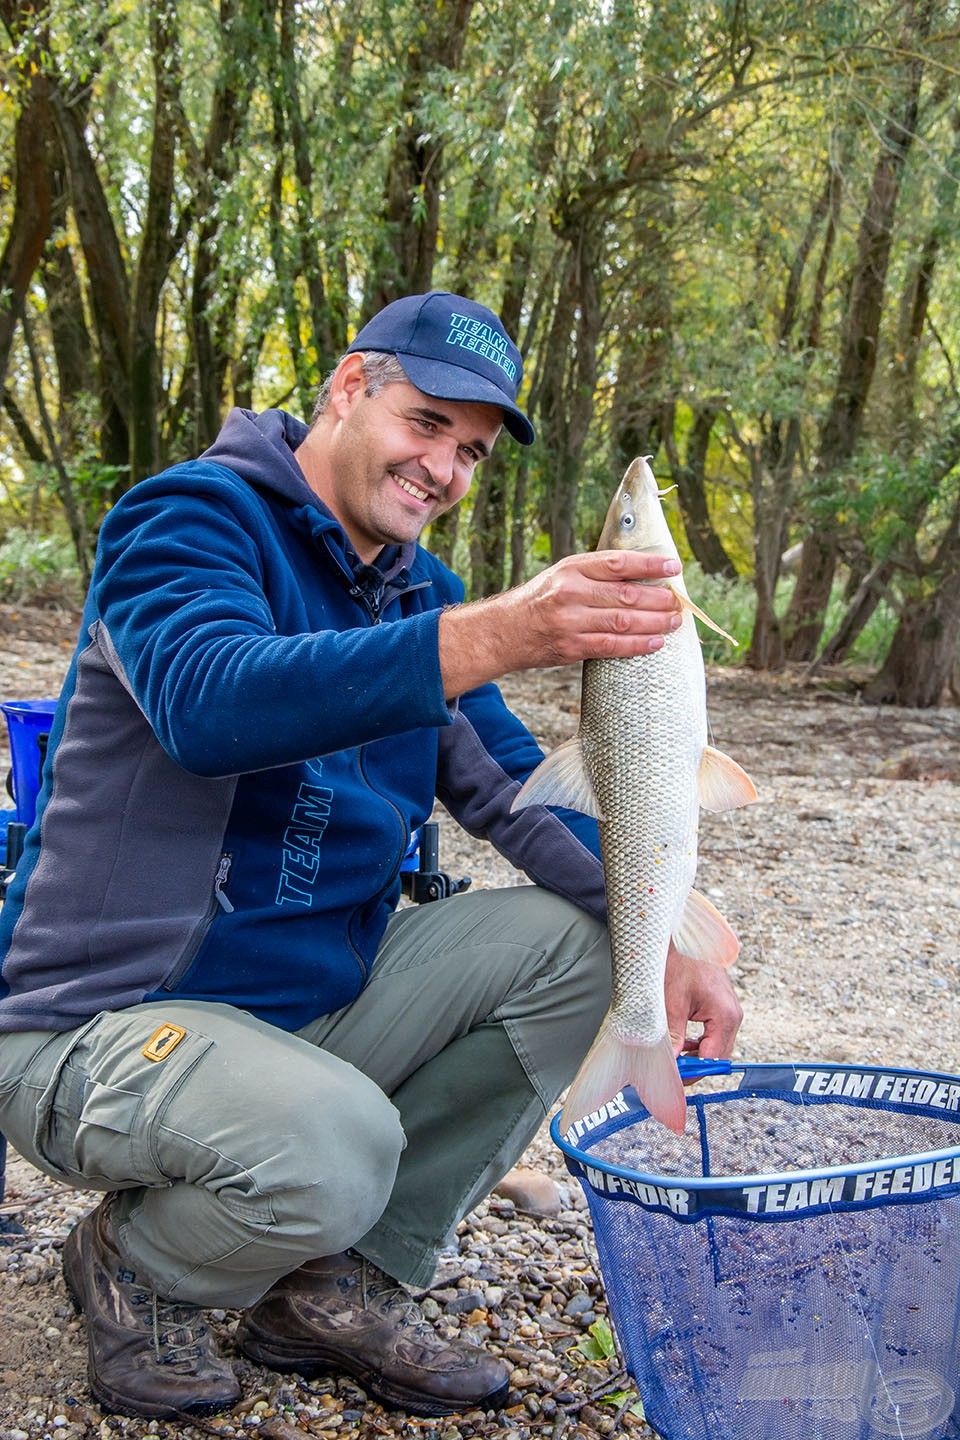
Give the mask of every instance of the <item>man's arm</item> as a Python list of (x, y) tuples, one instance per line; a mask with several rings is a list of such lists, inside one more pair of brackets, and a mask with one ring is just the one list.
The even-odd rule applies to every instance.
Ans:
[(445, 695), (450, 698), (516, 670), (580, 662), (588, 658), (625, 657), (649, 653), (662, 645), (664, 633), (680, 624), (680, 610), (671, 591), (657, 582), (680, 572), (680, 562), (629, 551), (596, 551), (565, 558), (525, 583), (490, 599), (446, 609), (439, 621), (439, 655)]

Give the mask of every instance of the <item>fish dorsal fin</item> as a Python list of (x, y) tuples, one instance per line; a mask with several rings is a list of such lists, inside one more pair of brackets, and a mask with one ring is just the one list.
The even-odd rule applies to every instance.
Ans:
[(754, 783), (743, 769), (727, 755), (708, 745), (703, 751), (698, 777), (699, 801), (701, 808), (713, 812), (721, 812), (738, 808), (756, 801), (759, 796)]
[(557, 747), (530, 775), (512, 802), (511, 812), (536, 804), (565, 807), (602, 819), (599, 802), (584, 764), (580, 737), (576, 736)]
[(676, 586), (671, 584), (667, 586), (673, 592), (682, 608), (694, 615), (712, 630), (724, 638), (734, 646), (738, 646), (736, 639), (718, 625), (699, 607), (693, 602), (687, 594)]
[(686, 900), (684, 911), (673, 935), (675, 945), (681, 953), (695, 959), (706, 961), (725, 967), (733, 964), (739, 954), (740, 942), (729, 924), (712, 903), (695, 889), (691, 889)]

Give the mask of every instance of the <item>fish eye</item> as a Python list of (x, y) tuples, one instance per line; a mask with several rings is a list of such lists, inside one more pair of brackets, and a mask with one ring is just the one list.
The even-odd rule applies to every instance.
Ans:
[(633, 514), (628, 512), (628, 513), (622, 516), (620, 523), (622, 528), (629, 529), (633, 527), (635, 522), (635, 518)]

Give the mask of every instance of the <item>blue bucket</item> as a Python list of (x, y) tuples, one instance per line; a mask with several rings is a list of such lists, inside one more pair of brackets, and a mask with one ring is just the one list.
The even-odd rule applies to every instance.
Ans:
[(4, 702), (0, 706), (7, 722), (10, 741), (13, 793), (17, 811), (17, 820), (29, 827), (33, 824), (40, 785), (41, 763), (40, 736), (50, 732), (58, 702), (54, 700), (23, 700)]
[(960, 1435), (960, 1078), (931, 1072), (821, 1064), (735, 1066), (715, 1061), (699, 1073), (742, 1073), (738, 1089), (724, 1079), (709, 1093), (688, 1096), (687, 1132), (679, 1138), (651, 1118), (629, 1088), (561, 1135), (557, 1116), (550, 1132), (587, 1196), (609, 1306), (627, 1368), (637, 1385), (649, 1425), (669, 1440), (956, 1440)]

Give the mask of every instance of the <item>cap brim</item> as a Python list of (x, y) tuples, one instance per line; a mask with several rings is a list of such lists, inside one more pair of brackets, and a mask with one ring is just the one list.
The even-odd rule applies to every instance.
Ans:
[(498, 407), (503, 412), (505, 429), (520, 443), (526, 445), (532, 444), (536, 437), (535, 429), (525, 414), (505, 396), (497, 386), (472, 370), (415, 355), (393, 352), (411, 382), (424, 393), (436, 399), (488, 404)]

